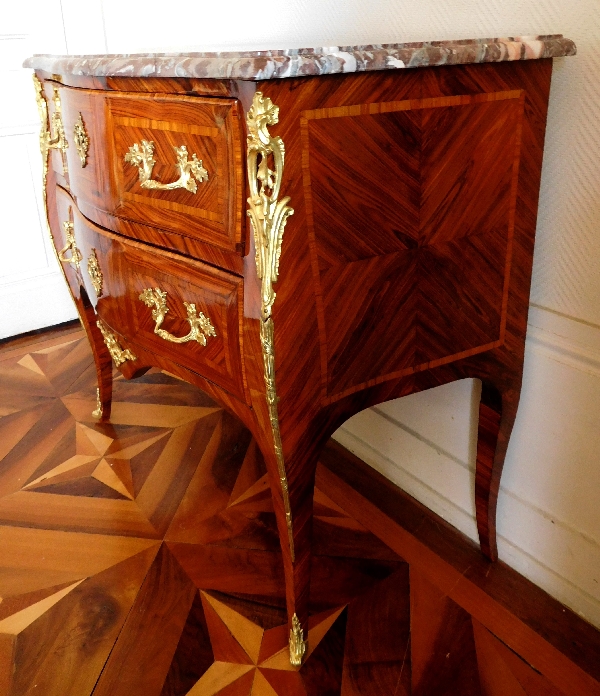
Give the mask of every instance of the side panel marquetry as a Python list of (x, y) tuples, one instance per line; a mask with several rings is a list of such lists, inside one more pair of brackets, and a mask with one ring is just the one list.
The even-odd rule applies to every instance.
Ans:
[(523, 95), (521, 90), (362, 104), (303, 111), (301, 115), (305, 196), (308, 201), (308, 223), (317, 274), (323, 375), (328, 396), (335, 399), (373, 383), (420, 371), (500, 346), (504, 335), (519, 162)]

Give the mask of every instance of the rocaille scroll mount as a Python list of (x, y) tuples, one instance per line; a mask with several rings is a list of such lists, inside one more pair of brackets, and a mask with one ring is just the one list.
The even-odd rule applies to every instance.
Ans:
[[(279, 107), (257, 90), (247, 114), (248, 139), (247, 144), (247, 161), (250, 196), (247, 201), (249, 206), (248, 212), (251, 222), (254, 237), (257, 274), (261, 282), (261, 307), (260, 336), (263, 356), (266, 397), (285, 511), (291, 560), (295, 562), (292, 516), (278, 414), (275, 369), (274, 324), (272, 317), (272, 309), (276, 295), (272, 284), (278, 280), (280, 259), (284, 229), (288, 218), (294, 211), (288, 204), (290, 197), (279, 198), (285, 155), (285, 146), (280, 136), (272, 137), (267, 127), (278, 123)], [(289, 647), (291, 664), (298, 667), (301, 663), (307, 646), (298, 617), (294, 613), (290, 632)], [(273, 170), (269, 165), (272, 160)]]
[(183, 302), (187, 313), (187, 320), (190, 326), (189, 334), (178, 338), (161, 327), (166, 315), (169, 311), (167, 304), (167, 292), (157, 288), (148, 288), (143, 290), (139, 297), (144, 304), (152, 309), (151, 315), (155, 323), (154, 333), (166, 341), (179, 344), (194, 341), (203, 346), (207, 345), (207, 337), (216, 337), (216, 331), (209, 318), (205, 316), (203, 312), (198, 312), (194, 303)]
[(203, 161), (198, 159), (194, 152), (190, 161), (188, 157), (188, 151), (185, 145), (173, 148), (176, 154), (176, 165), (179, 172), (179, 178), (175, 181), (165, 184), (151, 178), (153, 169), (156, 162), (154, 158), (154, 141), (141, 140), (141, 145), (136, 143), (130, 147), (124, 158), (125, 162), (138, 168), (140, 186), (145, 189), (156, 190), (167, 190), (184, 189), (194, 194), (197, 192), (197, 184), (208, 180), (209, 174), (203, 165)]

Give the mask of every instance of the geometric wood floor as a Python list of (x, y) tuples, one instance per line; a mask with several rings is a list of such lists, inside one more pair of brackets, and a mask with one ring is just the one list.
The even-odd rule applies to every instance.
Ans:
[[(315, 496), (315, 557), (312, 573), (308, 651), (301, 669), (289, 665), (281, 559), (264, 463), (248, 431), (198, 389), (156, 369), (129, 383), (116, 373), (111, 423), (99, 425), (94, 418), (96, 379), (89, 347), (80, 329), (70, 329), (0, 346), (0, 696), (217, 696), (568, 696), (600, 693), (593, 657), (600, 644), (597, 633), (569, 614), (569, 632), (587, 646), (579, 656), (523, 617), (505, 618), (501, 601), (493, 598), (474, 610), (458, 593), (459, 581), (451, 574), (456, 560), (426, 561), (429, 552), (419, 539), (356, 492), (336, 469), (345, 455), (337, 447), (328, 449), (329, 466), (320, 465)], [(360, 465), (349, 458), (342, 468), (360, 477)], [(559, 611), (545, 595), (541, 604), (551, 613)], [(487, 563), (477, 555), (469, 568)]]

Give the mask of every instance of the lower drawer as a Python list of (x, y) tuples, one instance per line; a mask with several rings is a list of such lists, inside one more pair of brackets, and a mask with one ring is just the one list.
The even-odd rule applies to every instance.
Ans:
[[(57, 191), (58, 220), (62, 224), (71, 222), (76, 247), (81, 258), (78, 271), (81, 281), (100, 318), (115, 332), (152, 352), (192, 370), (246, 401), (240, 345), (243, 292), (243, 279), (199, 262), (119, 237), (95, 225), (81, 215), (69, 195), (59, 187)], [(74, 252), (71, 248), (63, 254), (66, 264)]]

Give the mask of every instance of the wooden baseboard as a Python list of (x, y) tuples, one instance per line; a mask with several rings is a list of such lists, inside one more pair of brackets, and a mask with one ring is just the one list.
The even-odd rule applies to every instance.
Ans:
[(4, 359), (8, 356), (12, 356), (22, 352), (27, 352), (28, 349), (35, 346), (36, 351), (65, 340), (72, 333), (74, 338), (78, 338), (84, 334), (79, 319), (74, 319), (52, 326), (23, 333), (16, 336), (0, 339), (0, 360)]
[(317, 486), (428, 579), (557, 687), (570, 696), (600, 694), (600, 632), (525, 578), (502, 562), (490, 563), (480, 552), (475, 544), (336, 442), (330, 441), (321, 460), (322, 465), (317, 473)]

